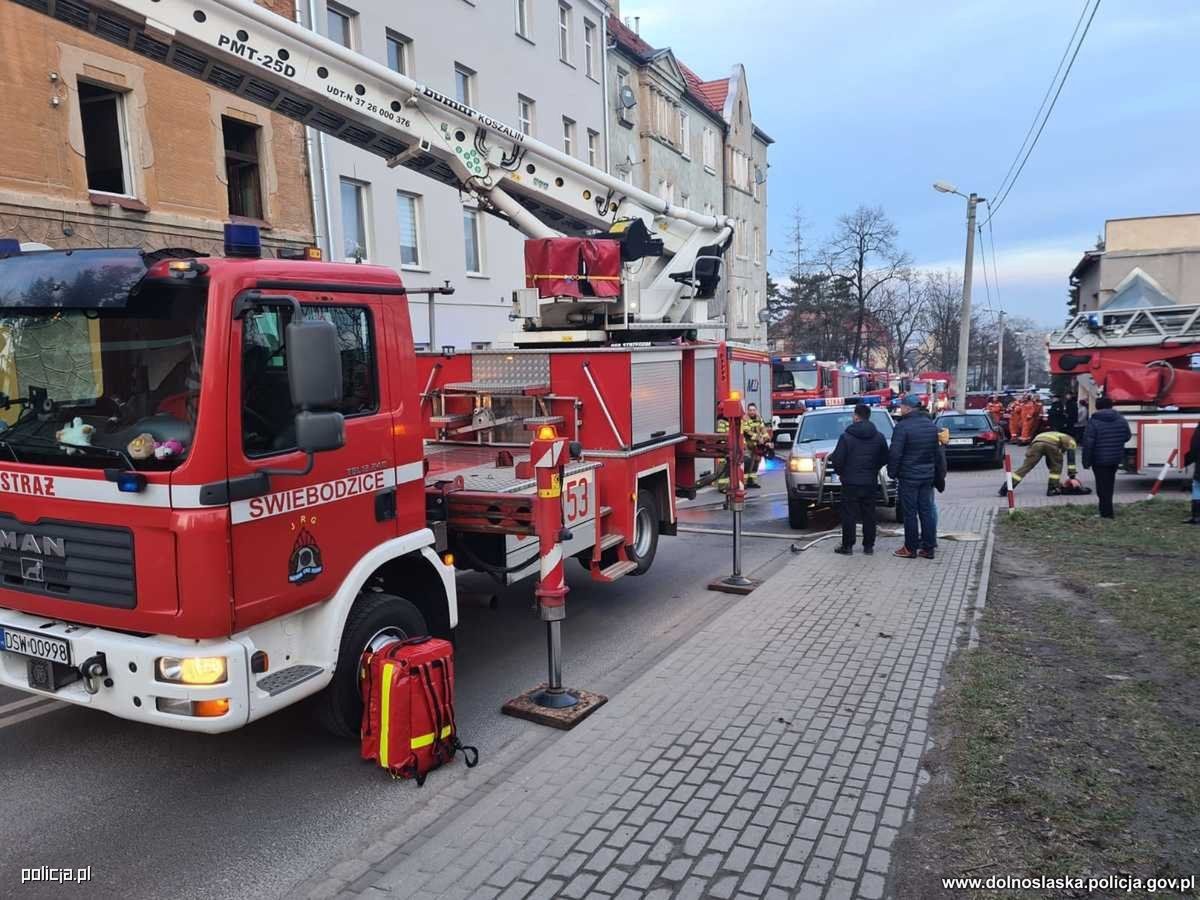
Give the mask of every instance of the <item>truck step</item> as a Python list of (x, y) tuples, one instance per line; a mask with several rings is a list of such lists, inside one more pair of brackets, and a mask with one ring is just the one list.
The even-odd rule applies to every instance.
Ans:
[(598, 570), (593, 568), (593, 579), (597, 581), (606, 582), (612, 582), (624, 576), (637, 569), (637, 563), (629, 560), (623, 560), (614, 563), (603, 569)]
[(617, 533), (611, 533), (602, 536), (598, 544), (600, 552), (605, 551), (624, 543), (624, 535)]
[(604, 518), (612, 514), (612, 507), (602, 505), (599, 509), (598, 518)]
[(294, 665), (269, 675), (256, 682), (257, 687), (273, 697), (317, 676), (323, 671), (323, 667), (312, 665)]

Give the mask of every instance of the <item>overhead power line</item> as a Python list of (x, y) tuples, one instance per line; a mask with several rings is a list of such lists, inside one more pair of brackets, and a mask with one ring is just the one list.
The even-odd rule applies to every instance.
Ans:
[[(1080, 34), (1078, 22), (1064, 53), (1064, 59), (1070, 53), (1069, 60), (1064, 71), (1061, 63), (1051, 83), (1053, 94), (1047, 107), (1043, 97), (1043, 103), (1034, 119), (1036, 130), (1030, 142), (1028, 134), (1009, 169), (1010, 177), (1007, 173), (998, 190), (992, 194), (996, 201), (989, 204), (989, 213), (985, 225), (996, 215), (1019, 178), (1030, 156), (1035, 148), (1060, 96), (1100, 5), (1101, 0), (1095, 0)], [(1082, 11), (1087, 12), (1088, 5), (1093, 0), (1086, 0)]]

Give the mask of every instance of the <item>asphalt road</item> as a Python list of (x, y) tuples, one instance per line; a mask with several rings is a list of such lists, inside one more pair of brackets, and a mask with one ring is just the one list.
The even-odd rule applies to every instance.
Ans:
[[(281, 896), (293, 884), (421, 802), (421, 793), (407, 783), (394, 783), (358, 758), (357, 744), (338, 741), (313, 728), (302, 710), (287, 710), (229, 735), (203, 736), (148, 727), (0, 688), (0, 895), (19, 897)], [(644, 657), (648, 664), (738, 598), (706, 590), (707, 581), (730, 572), (730, 538), (720, 534), (688, 533), (662, 539), (654, 568), (644, 577), (628, 577), (612, 585), (593, 584), (579, 565), (569, 562), (568, 617), (563, 628), (566, 683), (613, 695), (640, 670), (622, 663)], [(457, 655), (459, 728), (465, 739), (479, 747), (483, 761), (515, 737), (542, 727), (500, 715), (501, 703), (546, 678), (544, 630), (531, 609), (532, 581), (499, 592), (496, 610), (471, 598), (494, 593), (486, 578), (463, 578)], [(781, 469), (776, 461), (761, 490), (752, 493), (745, 520), (746, 530), (778, 533), (782, 537), (747, 539), (743, 571), (765, 577), (790, 554)], [(43, 866), (92, 867), (93, 880), (87, 888), (19, 884), (20, 868)], [(685, 527), (728, 529), (731, 515), (719, 509), (720, 498), (710, 490), (680, 515)], [(828, 528), (829, 517), (813, 521)]]

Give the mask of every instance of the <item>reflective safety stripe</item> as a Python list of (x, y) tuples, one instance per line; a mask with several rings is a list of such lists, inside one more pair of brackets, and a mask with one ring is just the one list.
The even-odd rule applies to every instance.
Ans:
[(383, 670), (382, 701), (381, 708), (381, 729), (379, 749), (379, 762), (382, 767), (387, 768), (389, 764), (390, 703), (390, 696), (392, 685), (392, 674), (394, 670), (394, 663), (385, 663)]
[[(435, 733), (431, 732), (427, 734), (418, 736), (412, 738), (410, 744), (412, 749), (416, 749), (433, 744), (435, 737)], [(442, 739), (448, 738), (452, 731), (452, 727), (448, 725), (443, 727), (441, 734)]]

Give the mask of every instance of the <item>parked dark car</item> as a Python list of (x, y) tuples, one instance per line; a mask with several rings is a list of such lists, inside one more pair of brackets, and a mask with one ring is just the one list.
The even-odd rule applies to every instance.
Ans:
[(949, 429), (951, 439), (945, 449), (948, 463), (959, 462), (986, 463), (996, 468), (1003, 465), (1005, 442), (1004, 433), (985, 411), (969, 410), (964, 412), (951, 411), (943, 412), (936, 417), (935, 422), (940, 429)]

